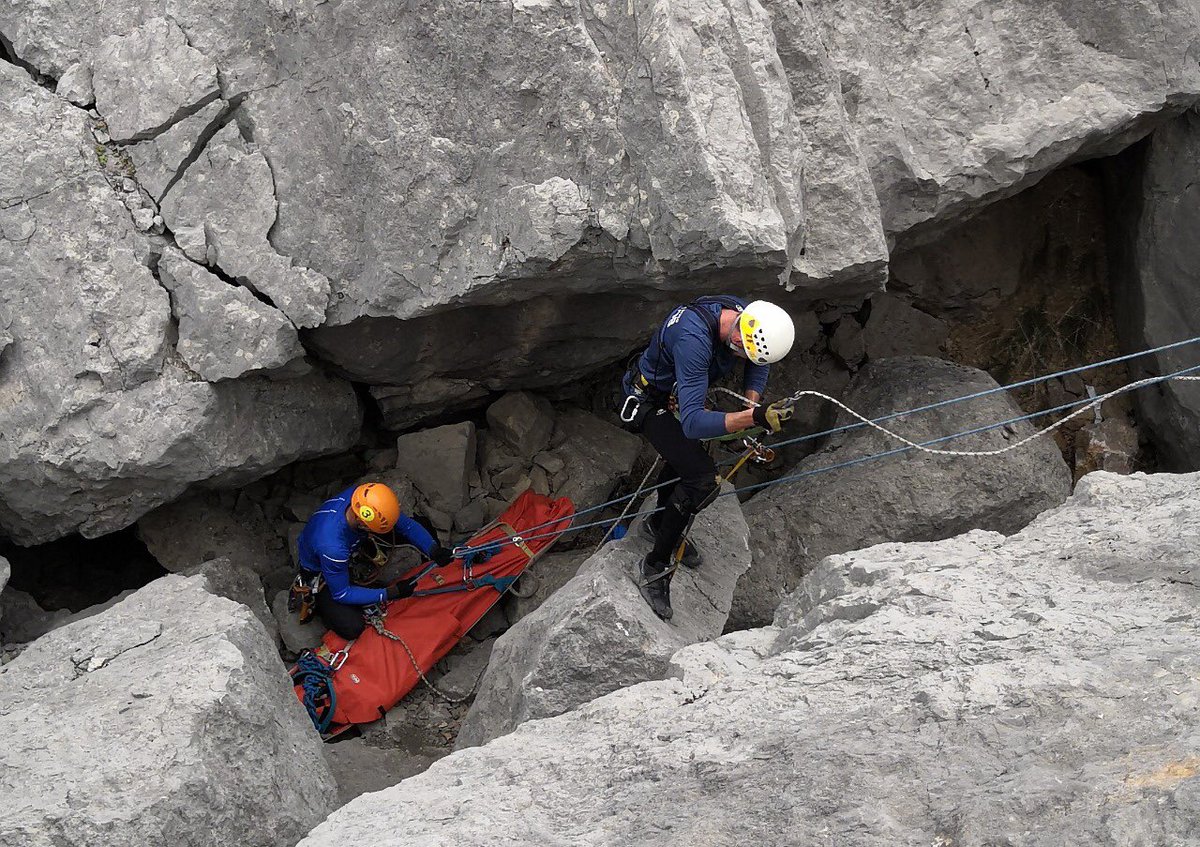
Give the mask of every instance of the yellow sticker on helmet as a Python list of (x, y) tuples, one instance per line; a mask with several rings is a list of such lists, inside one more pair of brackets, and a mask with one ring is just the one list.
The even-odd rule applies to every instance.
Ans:
[(359, 507), (359, 517), (365, 522), (369, 523), (374, 520), (375, 514), (373, 510), (370, 506), (363, 505)]

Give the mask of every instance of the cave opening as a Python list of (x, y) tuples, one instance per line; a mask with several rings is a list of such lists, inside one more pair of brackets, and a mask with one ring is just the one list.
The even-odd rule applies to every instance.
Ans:
[(93, 539), (74, 534), (39, 545), (24, 547), (0, 537), (0, 554), (11, 564), (11, 576), (7, 586), (30, 594), (40, 607), (49, 612), (65, 609), (73, 613), (107, 601), (126, 591), (137, 589), (168, 573), (150, 553), (139, 538), (134, 526)]

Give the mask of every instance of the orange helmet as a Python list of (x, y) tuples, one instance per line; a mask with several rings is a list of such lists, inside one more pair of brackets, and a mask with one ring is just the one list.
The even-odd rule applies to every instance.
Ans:
[(400, 505), (396, 494), (387, 486), (380, 483), (366, 483), (355, 488), (351, 498), (351, 508), (356, 517), (373, 533), (385, 533), (393, 529), (400, 514)]

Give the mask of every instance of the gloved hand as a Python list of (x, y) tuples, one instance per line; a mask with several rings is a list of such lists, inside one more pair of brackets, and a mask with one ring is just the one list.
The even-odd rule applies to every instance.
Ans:
[(386, 590), (386, 594), (388, 601), (405, 598), (412, 596), (416, 587), (416, 580), (404, 580), (388, 586)]
[(430, 553), (430, 558), (439, 566), (443, 566), (448, 564), (454, 560), (454, 554), (451, 550), (436, 543)]
[(753, 418), (756, 425), (768, 429), (773, 433), (779, 433), (784, 423), (791, 419), (794, 413), (794, 401), (788, 398), (765, 406), (761, 405), (754, 409)]

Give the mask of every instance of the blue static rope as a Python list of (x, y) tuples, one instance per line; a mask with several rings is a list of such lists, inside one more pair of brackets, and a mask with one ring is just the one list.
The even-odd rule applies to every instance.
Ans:
[[(318, 733), (323, 734), (327, 731), (336, 710), (336, 693), (332, 680), (333, 671), (331, 667), (313, 652), (307, 651), (297, 659), (295, 671), (292, 675), (293, 682), (302, 685), (304, 692), (303, 703)], [(321, 707), (318, 701), (326, 697), (328, 701), (323, 717), (321, 713)]]

